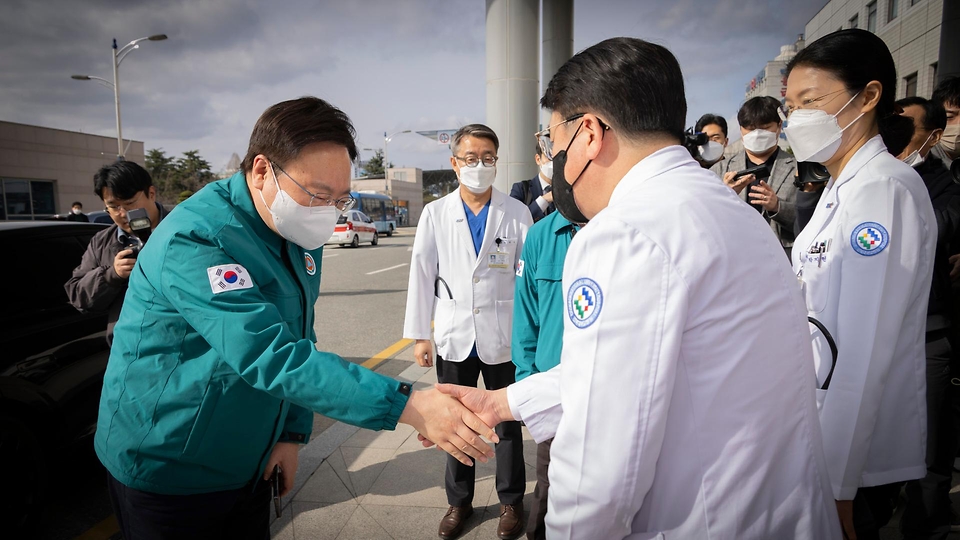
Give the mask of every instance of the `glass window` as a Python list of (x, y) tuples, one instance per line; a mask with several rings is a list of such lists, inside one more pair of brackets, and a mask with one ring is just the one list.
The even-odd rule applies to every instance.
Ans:
[(888, 0), (888, 15), (887, 22), (890, 22), (897, 18), (898, 14), (898, 0)]
[(904, 79), (905, 92), (904, 97), (913, 97), (917, 95), (917, 82), (918, 80), (917, 73), (915, 72)]
[(918, 4), (922, 0), (910, 0), (910, 6), (914, 6)]
[(877, 4), (875, 1), (867, 4), (867, 25), (866, 30), (872, 32), (876, 32), (877, 12)]
[(24, 180), (3, 180), (4, 196), (4, 205), (8, 219), (29, 219), (32, 211), (29, 188), (29, 183)]
[(33, 213), (36, 216), (50, 217), (56, 214), (54, 199), (54, 187), (52, 182), (34, 181), (30, 181), (31, 193), (31, 199), (33, 206)]
[(849, 21), (850, 26), (848, 26), (852, 29), (854, 29), (858, 28), (858, 24), (859, 14), (855, 14)]
[(54, 186), (53, 182), (47, 181), (34, 181), (18, 179), (3, 179), (0, 188), (0, 219), (9, 220), (28, 220), (49, 218), (56, 214)]

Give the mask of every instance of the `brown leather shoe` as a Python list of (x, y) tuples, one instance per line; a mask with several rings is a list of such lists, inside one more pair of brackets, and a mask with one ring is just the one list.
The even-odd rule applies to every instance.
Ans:
[(502, 540), (512, 540), (519, 537), (524, 532), (523, 513), (523, 505), (522, 503), (515, 505), (500, 505), (500, 514), (499, 523), (497, 531), (498, 538)]
[(438, 534), (440, 538), (447, 540), (456, 538), (462, 533), (466, 520), (472, 515), (473, 511), (472, 506), (468, 505), (466, 506), (450, 506), (447, 512), (441, 521)]

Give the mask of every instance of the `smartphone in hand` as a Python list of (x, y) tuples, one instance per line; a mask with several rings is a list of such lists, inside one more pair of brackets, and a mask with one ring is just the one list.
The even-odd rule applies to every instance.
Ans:
[(757, 181), (769, 178), (770, 174), (770, 169), (764, 164), (757, 166), (748, 168), (737, 172), (733, 178), (735, 180), (744, 176), (754, 174)]
[(278, 463), (274, 468), (272, 475), (270, 479), (275, 512), (277, 518), (280, 518), (282, 514), (281, 501), (281, 493), (283, 488), (282, 481), (282, 471)]

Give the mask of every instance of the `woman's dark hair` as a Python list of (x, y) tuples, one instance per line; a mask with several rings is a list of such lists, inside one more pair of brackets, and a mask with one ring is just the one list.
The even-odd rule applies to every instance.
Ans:
[(672, 53), (664, 47), (635, 38), (619, 37), (605, 40), (578, 53), (564, 64), (552, 78), (540, 102), (542, 107), (558, 113), (564, 118), (581, 113), (593, 113), (629, 138), (641, 138), (653, 135), (668, 136), (679, 142), (684, 139), (684, 125), (687, 107), (685, 99), (683, 77), (678, 62)]
[(103, 189), (108, 188), (117, 199), (122, 200), (133, 199), (139, 192), (145, 192), (153, 185), (150, 174), (136, 162), (122, 160), (105, 166), (101, 167), (94, 176), (94, 191), (99, 198), (103, 199)]
[(262, 154), (282, 167), (297, 157), (304, 147), (317, 142), (330, 142), (345, 146), (352, 161), (357, 157), (354, 128), (348, 116), (342, 111), (322, 99), (310, 96), (305, 96), (298, 99), (281, 102), (269, 107), (258, 119), (251, 134), (248, 149), (241, 167), (244, 172), (249, 172), (257, 155)]
[(779, 125), (781, 122), (779, 114), (780, 106), (780, 102), (775, 98), (768, 96), (757, 96), (746, 101), (741, 107), (738, 112), (737, 118), (740, 126), (747, 129), (755, 129), (759, 127), (774, 123)]
[(702, 132), (704, 127), (711, 125), (715, 125), (719, 126), (723, 133), (724, 137), (728, 137), (728, 126), (724, 117), (718, 115), (707, 113), (700, 117), (695, 126), (694, 132)]
[(878, 81), (883, 88), (875, 110), (879, 132), (889, 150), (912, 136), (913, 124), (912, 120), (899, 114), (899, 108), (895, 102), (897, 79), (896, 67), (889, 49), (881, 38), (870, 32), (860, 29), (846, 29), (829, 34), (815, 41), (799, 52), (787, 65), (787, 76), (797, 67), (806, 66), (828, 71), (845, 85), (848, 91), (859, 92), (871, 81)]

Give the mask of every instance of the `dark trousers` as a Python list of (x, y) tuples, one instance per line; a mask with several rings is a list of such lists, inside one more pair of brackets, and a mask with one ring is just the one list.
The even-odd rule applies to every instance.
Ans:
[(859, 488), (853, 502), (853, 518), (855, 530), (858, 540), (879, 540), (879, 530), (887, 524), (893, 515), (903, 482), (897, 482), (891, 484)]
[(250, 486), (235, 490), (189, 495), (167, 495), (145, 492), (125, 486), (108, 473), (108, 485), (112, 506), (124, 540), (206, 540), (213, 539), (270, 540), (269, 524), (271, 492), (269, 482), (258, 482), (255, 490)]
[[(500, 423), (495, 429), (500, 441), (495, 447), (496, 459), (496, 486), (501, 504), (516, 505), (521, 503), (525, 492), (525, 467), (523, 458), (521, 425), (518, 421)], [(511, 362), (495, 365), (484, 364), (478, 357), (471, 357), (461, 362), (444, 361), (438, 354), (436, 364), (439, 383), (448, 383), (472, 387), (477, 387), (479, 375), (482, 373), (486, 389), (493, 390), (503, 388), (515, 382), (515, 365)], [(448, 454), (445, 478), (445, 486), (449, 505), (455, 506), (465, 506), (473, 502), (475, 487), (475, 467), (464, 465)]]
[(905, 539), (946, 539), (950, 531), (950, 514), (951, 504), (949, 493), (951, 486), (953, 461), (957, 451), (957, 436), (954, 428), (953, 407), (951, 396), (951, 345), (945, 337), (926, 344), (927, 366), (927, 452), (926, 457), (927, 473), (924, 478), (906, 483), (907, 503), (900, 524), (901, 531)]
[(549, 439), (537, 445), (537, 460), (536, 469), (537, 481), (532, 498), (532, 505), (527, 523), (527, 529), (526, 536), (528, 540), (545, 540), (546, 536), (545, 518), (548, 506), (548, 496), (549, 482), (548, 473), (550, 458), (550, 448), (554, 439)]

